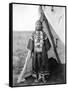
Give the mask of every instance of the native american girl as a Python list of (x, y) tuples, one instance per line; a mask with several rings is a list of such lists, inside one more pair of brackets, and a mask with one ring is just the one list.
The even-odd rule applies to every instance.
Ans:
[(32, 35), (31, 40), (30, 38), (28, 44), (27, 48), (31, 51), (32, 61), (32, 71), (35, 75), (36, 73), (37, 79), (38, 81), (39, 78), (39, 74), (47, 74), (49, 72), (48, 67), (48, 57), (47, 53), (51, 46), (51, 45), (48, 38), (46, 34), (43, 30), (42, 23), (39, 19), (36, 23), (36, 27), (35, 30)]

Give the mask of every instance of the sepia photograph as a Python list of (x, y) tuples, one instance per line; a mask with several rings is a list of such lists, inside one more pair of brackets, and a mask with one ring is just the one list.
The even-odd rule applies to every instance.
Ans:
[(11, 75), (8, 76), (13, 80), (8, 81), (13, 85), (10, 85), (15, 87), (24, 86), (30, 86), (47, 85), (65, 84), (66, 84), (66, 6), (51, 5), (33, 4), (15, 3), (9, 3), (11, 4), (9, 9), (10, 19), (10, 23), (9, 21), (10, 25), (11, 23), (9, 31), (13, 33), (11, 33), (12, 41), (11, 39), (12, 45), (11, 47), (12, 51), (11, 58), (12, 56), (11, 62), (9, 58), (9, 61), (10, 65), (9, 68)]

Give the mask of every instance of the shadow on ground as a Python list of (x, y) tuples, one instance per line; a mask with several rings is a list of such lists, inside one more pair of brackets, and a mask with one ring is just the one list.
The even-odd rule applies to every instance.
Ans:
[(29, 86), (33, 85), (31, 86), (38, 85), (47, 85), (60, 84), (65, 84), (66, 82), (66, 71), (65, 73), (66, 68), (66, 64), (58, 64), (56, 60), (54, 58), (50, 58), (48, 62), (49, 62), (49, 65), (50, 75), (46, 83), (40, 82), (35, 83), (34, 80), (35, 79), (31, 76), (27, 77), (25, 82), (18, 83), (17, 85), (17, 83), (13, 86), (17, 86), (15, 87), (20, 86)]

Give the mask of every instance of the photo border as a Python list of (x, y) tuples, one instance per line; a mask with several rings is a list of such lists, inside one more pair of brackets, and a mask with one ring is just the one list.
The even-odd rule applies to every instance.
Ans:
[(30, 5), (43, 6), (50, 6), (61, 7), (65, 7), (65, 83), (58, 83), (54, 84), (56, 83), (52, 84), (46, 84), (47, 85), (55, 85), (66, 84), (67, 82), (66, 78), (67, 80), (67, 74), (66, 76), (67, 70), (67, 6), (61, 5), (54, 5), (44, 4), (40, 4), (26, 3), (20, 3), (12, 2), (10, 3), (9, 4), (9, 86), (12, 87), (21, 87), (34, 86), (41, 86), (45, 85), (45, 84), (41, 85), (43, 84), (39, 85), (31, 85), (17, 86), (13, 86), (13, 56), (12, 58), (13, 54), (13, 6), (14, 4), (23, 5)]

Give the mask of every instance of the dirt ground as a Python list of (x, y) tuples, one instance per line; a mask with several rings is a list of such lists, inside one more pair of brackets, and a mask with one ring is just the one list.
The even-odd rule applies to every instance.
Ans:
[[(36, 83), (36, 82), (34, 82), (34, 80), (35, 78), (32, 77), (32, 76), (30, 76), (26, 78), (26, 81), (25, 82), (17, 83), (15, 82), (15, 84), (13, 86), (17, 87), (17, 86), (31, 86), (31, 85), (34, 86), (34, 85), (53, 85), (54, 84), (55, 85), (55, 84), (65, 84), (66, 83), (66, 75), (65, 75), (65, 65), (63, 64), (58, 65), (57, 68), (55, 68), (56, 69), (51, 72), (50, 76), (49, 76), (49, 78), (48, 78), (46, 83), (44, 83), (42, 81), (40, 81)], [(17, 77), (15, 76), (17, 81), (18, 74)], [(53, 67), (54, 68), (54, 67)]]

